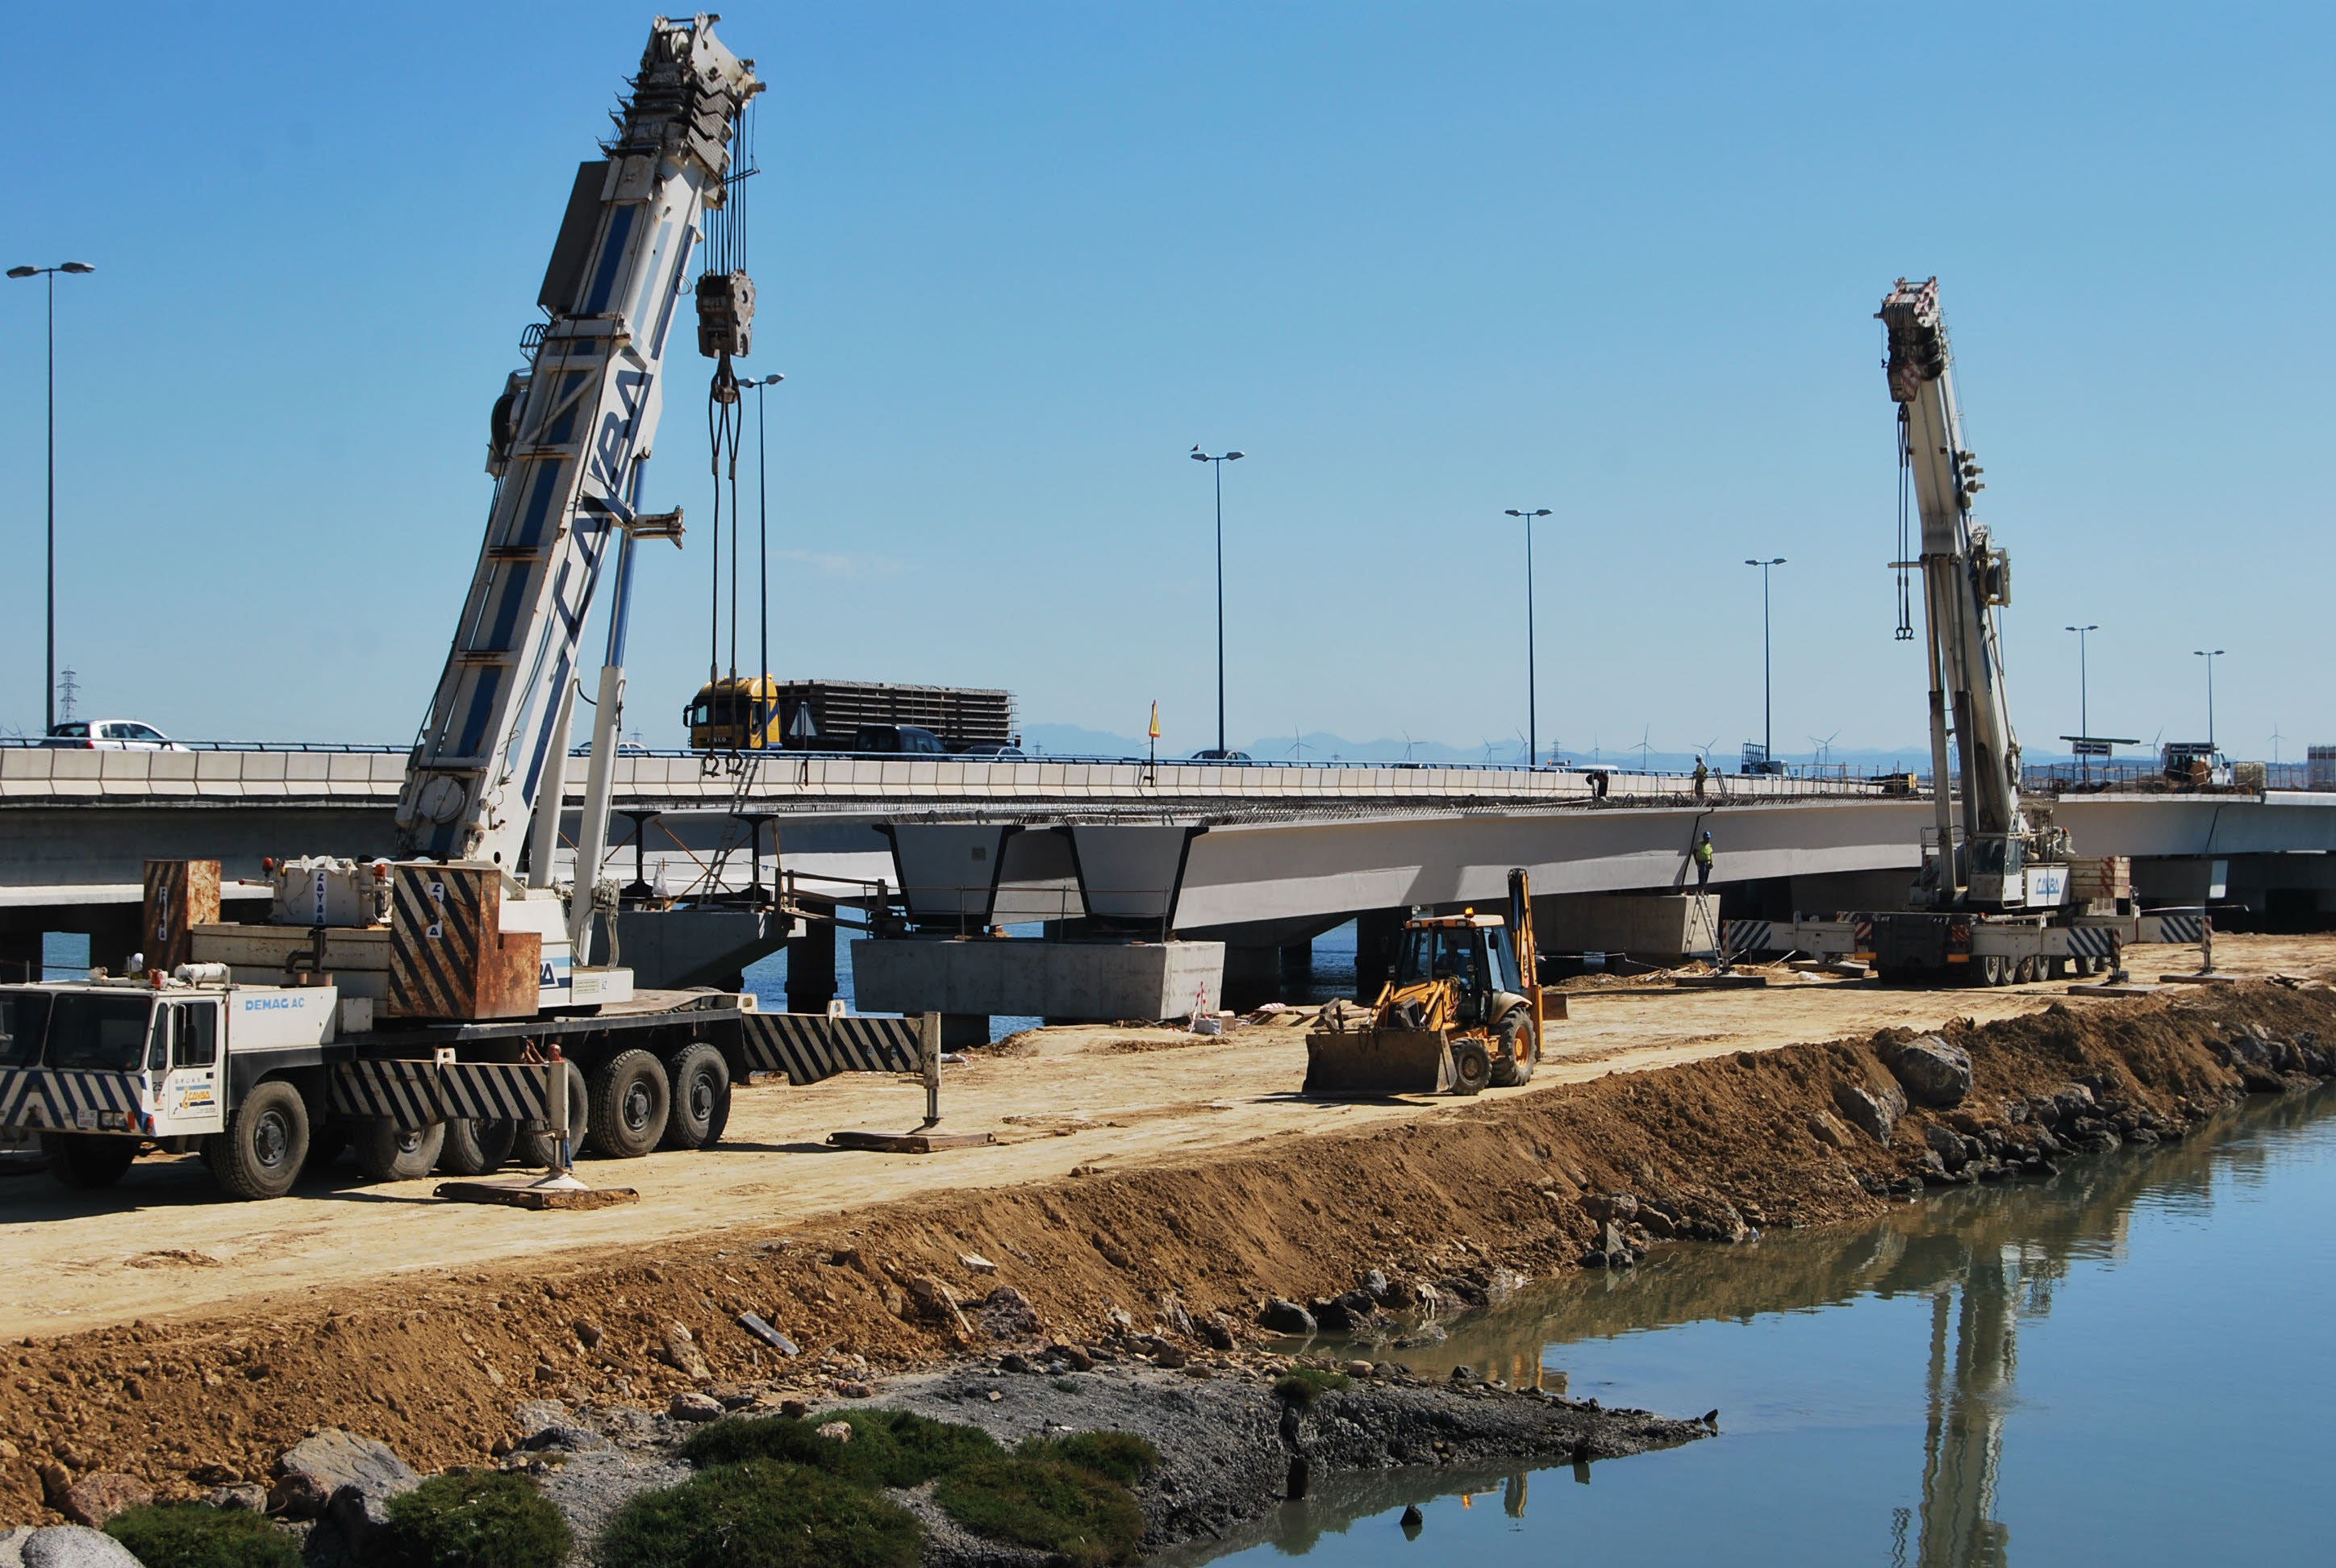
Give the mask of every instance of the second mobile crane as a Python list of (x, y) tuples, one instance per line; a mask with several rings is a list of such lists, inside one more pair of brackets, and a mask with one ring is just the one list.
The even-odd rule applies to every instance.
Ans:
[(2010, 558), (1973, 514), (1982, 471), (1964, 440), (1936, 278), (1918, 284), (1899, 278), (1877, 313), (1887, 332), (1887, 388), (1897, 411), (1901, 464), (1920, 520), (1920, 559), (1893, 564), (1921, 573), (1935, 823), (1924, 835), (1922, 862), (1905, 910), (1861, 912), (1786, 924), (1731, 921), (1727, 944), (1737, 950), (1794, 950), (1871, 962), (1885, 978), (1960, 970), (1981, 983), (2000, 984), (2106, 967), (2138, 933), (2123, 857), (2076, 857), (2066, 832), (2020, 797), (2020, 750), (2010, 721), (1998, 615), (2010, 601)]

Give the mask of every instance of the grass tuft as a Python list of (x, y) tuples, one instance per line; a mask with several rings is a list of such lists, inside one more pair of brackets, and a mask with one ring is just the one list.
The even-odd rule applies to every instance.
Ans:
[(148, 1568), (298, 1568), (302, 1559), (297, 1539), (275, 1528), (264, 1516), (251, 1512), (219, 1510), (202, 1504), (182, 1503), (134, 1506), (108, 1520), (104, 1530)]
[(621, 1509), (602, 1534), (596, 1556), (600, 1568), (915, 1568), (922, 1556), (922, 1529), (903, 1508), (826, 1470), (764, 1459), (716, 1465), (678, 1485), (638, 1495)]
[(959, 1524), (986, 1538), (1059, 1554), (1076, 1568), (1098, 1568), (1133, 1561), (1145, 1526), (1141, 1510), (1124, 1485), (1084, 1466), (1056, 1459), (1003, 1456), (968, 1464), (939, 1479), (933, 1498)]
[(1133, 1434), (1117, 1431), (1084, 1431), (1059, 1437), (1034, 1437), (1024, 1442), (1016, 1452), (1022, 1457), (1062, 1462), (1076, 1466), (1127, 1486), (1134, 1486), (1156, 1470), (1162, 1459), (1158, 1450), (1146, 1440)]
[(684, 1442), (682, 1453), (692, 1464), (704, 1466), (766, 1459), (819, 1469), (861, 1486), (914, 1487), (959, 1464), (1001, 1453), (995, 1440), (978, 1428), (931, 1420), (903, 1410), (854, 1410), (840, 1417), (853, 1430), (849, 1443), (818, 1436), (819, 1421), (785, 1417), (732, 1417), (706, 1425)]
[(1273, 1392), (1289, 1403), (1301, 1407), (1309, 1405), (1324, 1393), (1346, 1389), (1351, 1386), (1351, 1379), (1344, 1373), (1306, 1366), (1298, 1366), (1279, 1378), (1273, 1386)]
[(390, 1499), (385, 1505), (394, 1544), (392, 1559), (407, 1568), (556, 1568), (570, 1553), (574, 1542), (563, 1516), (524, 1475), (490, 1471), (433, 1475), (411, 1491)]

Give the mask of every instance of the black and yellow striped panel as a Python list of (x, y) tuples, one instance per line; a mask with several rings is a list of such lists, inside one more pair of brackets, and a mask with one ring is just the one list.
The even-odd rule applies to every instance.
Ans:
[(137, 1074), (30, 1068), (0, 1070), (0, 1125), (71, 1130), (100, 1112), (137, 1113), (143, 1079)]
[(396, 1017), (466, 1019), (474, 1016), (500, 920), (500, 873), (492, 869), (401, 863), (394, 870), (394, 904), (390, 959), (389, 1010)]
[(378, 1060), (339, 1064), (333, 1069), (328, 1092), (328, 1107), (336, 1115), (370, 1119), (388, 1119), (403, 1132), (424, 1128), (443, 1119), (436, 1090), (438, 1069), (433, 1062), (420, 1060)]
[(843, 1072), (912, 1073), (921, 1070), (920, 1024), (917, 1018), (905, 1018), (752, 1012), (743, 1015), (745, 1052), (750, 1068), (784, 1074), (792, 1085), (810, 1085)]
[(494, 1064), (450, 1064), (438, 1068), (437, 1084), (440, 1108), (447, 1116), (474, 1119), (540, 1121), (547, 1115), (549, 1067), (541, 1065)]

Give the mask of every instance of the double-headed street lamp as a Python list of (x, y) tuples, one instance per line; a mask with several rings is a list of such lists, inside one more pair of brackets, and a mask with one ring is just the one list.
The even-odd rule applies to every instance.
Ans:
[[(741, 383), (757, 393), (757, 436), (760, 625), (758, 677), (768, 676), (770, 668), (768, 640), (769, 627), (767, 505), (767, 471), (764, 397), (768, 388), (784, 381), (783, 372)], [(760, 712), (760, 696), (749, 704), (749, 711), (756, 716), (758, 734), (767, 725)]]
[(2210, 754), (2214, 748), (2214, 719), (2213, 671), (2214, 659), (2224, 655), (2224, 650), (2217, 648), (2213, 650), (2194, 650), (2194, 656), (2206, 659), (2206, 688), (2208, 718), (2209, 722), (2207, 743)]
[(1217, 634), (1218, 699), (1217, 760), (1223, 760), (1226, 749), (1225, 728), (1225, 677), (1222, 482), (1222, 466), (1224, 462), (1241, 460), (1245, 454), (1238, 450), (1212, 455), (1195, 445), (1189, 454), (1192, 460), (1212, 464), (1215, 477)]
[(1773, 716), (1770, 648), (1770, 603), (1769, 582), (1770, 570), (1775, 566), (1787, 563), (1782, 557), (1765, 560), (1748, 559), (1744, 563), (1760, 569), (1763, 576), (1763, 635), (1764, 721), (1763, 762), (1764, 771), (1774, 765), (1772, 736)]
[(92, 265), (76, 260), (51, 267), (19, 266), (8, 269), (6, 276), (14, 279), (41, 276), (48, 278), (47, 324), (47, 531), (46, 569), (46, 654), (44, 687), (44, 735), (55, 726), (55, 570), (54, 350), (54, 276), (59, 273), (83, 275), (95, 271)]
[(1534, 651), (1534, 579), (1533, 560), (1532, 527), (1534, 519), (1552, 515), (1551, 509), (1506, 509), (1505, 515), (1522, 520), (1524, 523), (1528, 618), (1528, 746), (1526, 764), (1529, 769), (1538, 765), (1537, 735), (1537, 663)]
[[(2090, 745), (2091, 739), (2088, 720), (2088, 669), (2087, 658), (2087, 638), (2090, 631), (2100, 629), (2096, 623), (2082, 626), (2068, 625), (2064, 629), (2079, 635), (2080, 658), (2080, 718), (2079, 734), (2084, 745)], [(2088, 783), (2089, 753), (2079, 757), (2081, 776)]]

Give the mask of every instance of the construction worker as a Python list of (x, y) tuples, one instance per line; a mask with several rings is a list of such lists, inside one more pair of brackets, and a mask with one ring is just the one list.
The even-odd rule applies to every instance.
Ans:
[(1695, 760), (1693, 774), (1693, 784), (1694, 794), (1697, 798), (1703, 797), (1709, 771), (1701, 756), (1698, 755)]
[(1698, 894), (1706, 890), (1713, 866), (1716, 853), (1711, 834), (1708, 830), (1701, 833), (1692, 852), (1697, 872)]

